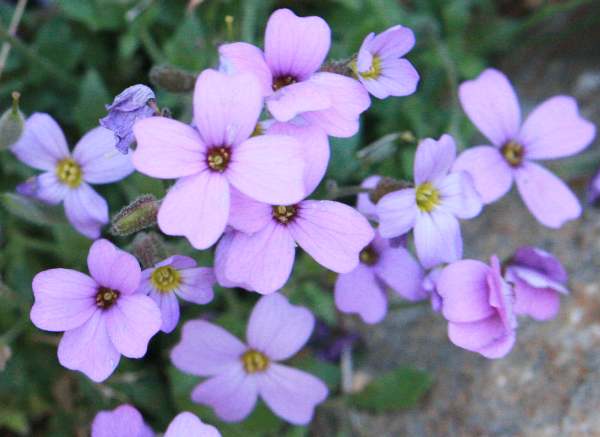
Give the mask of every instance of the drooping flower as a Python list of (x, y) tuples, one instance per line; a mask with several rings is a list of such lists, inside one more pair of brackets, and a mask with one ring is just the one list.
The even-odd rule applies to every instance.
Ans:
[(501, 358), (511, 350), (515, 342), (517, 322), (514, 312), (514, 290), (501, 276), (500, 263), (496, 256), (491, 257), (491, 267), (477, 260), (462, 260), (451, 264), (444, 268), (437, 282), (437, 290), (442, 298), (442, 313), (448, 322), (448, 335), (451, 342), (464, 349), (479, 353), (488, 358)]
[(331, 43), (331, 32), (326, 22), (320, 17), (299, 17), (286, 8), (274, 11), (269, 19), (266, 30), (264, 52), (251, 44), (241, 42), (222, 45), (219, 49), (221, 61), (221, 70), (229, 72), (250, 72), (260, 80), (269, 112), (279, 121), (287, 122), (298, 116), (305, 120), (322, 128), (328, 135), (340, 137), (351, 137), (359, 130), (359, 116), (371, 105), (368, 94), (360, 83), (352, 78), (333, 73), (318, 71), (326, 57)]
[(493, 144), (466, 149), (458, 158), (453, 169), (469, 172), (484, 203), (494, 202), (508, 192), (514, 180), (520, 194), (528, 209), (540, 223), (551, 228), (560, 228), (565, 222), (580, 217), (581, 207), (576, 197), (560, 179), (534, 161), (555, 159), (576, 154), (586, 148), (595, 136), (595, 126), (579, 115), (576, 101), (570, 96), (555, 96), (541, 103), (522, 124), (519, 103), (514, 89), (504, 74), (494, 69), (487, 69), (476, 79), (460, 84), (459, 95), (462, 106), (468, 117)]
[(359, 50), (355, 64), (352, 65), (354, 72), (360, 81), (373, 96), (383, 99), (390, 96), (407, 96), (415, 92), (420, 76), (411, 63), (402, 57), (413, 48), (415, 41), (414, 33), (410, 29), (400, 25), (396, 25), (377, 35), (370, 33), (363, 42)]
[(89, 238), (99, 238), (101, 227), (109, 222), (107, 202), (89, 184), (104, 184), (119, 181), (134, 171), (129, 157), (117, 153), (114, 148), (115, 141), (111, 132), (99, 126), (85, 134), (70, 154), (63, 132), (55, 121), (48, 114), (34, 113), (27, 119), (24, 131), (20, 139), (11, 149), (18, 159), (30, 166), (45, 172), (35, 178), (35, 183), (28, 186), (28, 191), (34, 190), (33, 196), (49, 204), (58, 204), (63, 201), (66, 217), (77, 231)]
[(175, 417), (164, 434), (164, 437), (221, 437), (221, 435), (215, 427), (211, 425), (204, 424), (197, 416), (190, 412), (182, 412)]
[(468, 219), (477, 216), (483, 207), (481, 201), (468, 174), (464, 172), (449, 172), (455, 159), (456, 149), (453, 137), (444, 134), (439, 140), (424, 139), (417, 148), (414, 165), (415, 187), (401, 190), (387, 194), (377, 203), (377, 212), (379, 219), (379, 231), (382, 237), (389, 238), (402, 235), (414, 228), (414, 239), (418, 257), (425, 268), (430, 268), (444, 262), (451, 262), (462, 258), (462, 238), (458, 219)]
[(264, 202), (295, 203), (304, 196), (303, 176), (304, 168), (302, 147), (294, 138), (282, 135), (263, 135), (250, 137), (255, 128), (262, 109), (263, 101), (259, 84), (253, 75), (247, 74), (228, 76), (213, 70), (205, 70), (197, 80), (194, 96), (194, 122), (197, 129), (180, 122), (162, 117), (151, 117), (135, 123), (134, 130), (138, 145), (133, 155), (133, 163), (139, 171), (155, 178), (179, 178), (163, 200), (158, 215), (158, 225), (165, 234), (186, 237), (196, 249), (205, 249), (214, 244), (224, 231), (229, 214), (231, 185), (250, 197)]
[(155, 102), (155, 93), (148, 87), (141, 84), (137, 84), (127, 88), (115, 97), (112, 104), (105, 106), (109, 114), (100, 120), (100, 125), (112, 131), (117, 141), (115, 146), (122, 154), (127, 154), (131, 145), (135, 140), (133, 132), (133, 126), (138, 121), (155, 115), (156, 110), (148, 103)]
[(567, 279), (567, 273), (559, 260), (549, 253), (534, 247), (525, 246), (518, 249), (508, 263), (505, 273), (505, 279), (514, 285), (515, 295), (515, 313), (519, 315), (527, 315), (538, 320), (548, 320), (553, 318), (557, 315), (560, 305), (560, 294), (570, 293), (566, 287)]
[(212, 268), (198, 267), (194, 259), (186, 256), (174, 255), (150, 268), (143, 271), (139, 291), (150, 296), (156, 303), (161, 310), (162, 320), (161, 330), (166, 333), (173, 332), (179, 320), (180, 314), (179, 303), (177, 297), (196, 304), (207, 304), (213, 299), (214, 293), (212, 288), (216, 280)]
[(155, 437), (153, 430), (145, 423), (141, 414), (136, 408), (127, 404), (123, 404), (111, 411), (101, 411), (96, 415), (92, 424), (91, 437)]
[(240, 421), (247, 417), (253, 409), (259, 395), (273, 412), (288, 422), (299, 425), (307, 424), (311, 420), (315, 406), (327, 398), (328, 389), (322, 381), (310, 374), (278, 363), (291, 357), (307, 342), (314, 328), (314, 315), (305, 308), (292, 305), (279, 293), (261, 298), (253, 309), (246, 332), (247, 344), (243, 343), (235, 337), (218, 326), (202, 320), (188, 321), (183, 328), (181, 342), (172, 350), (171, 359), (174, 365), (184, 372), (208, 378), (194, 389), (191, 396), (194, 402), (210, 406), (221, 420), (232, 422)]
[(140, 284), (141, 270), (137, 261), (132, 255), (119, 249), (108, 241), (103, 239), (93, 242), (87, 260), (90, 276), (74, 270), (60, 268), (43, 271), (35, 276), (32, 284), (35, 300), (30, 316), (34, 325), (47, 331), (65, 332), (58, 347), (58, 361), (68, 369), (81, 371), (95, 382), (105, 381), (117, 367), (121, 355), (131, 358), (140, 358), (145, 355), (149, 341), (161, 328), (160, 310), (151, 298), (136, 292)]
[(353, 271), (338, 275), (334, 289), (336, 306), (341, 312), (358, 314), (367, 323), (378, 323), (385, 317), (387, 310), (387, 302), (386, 287), (390, 289), (405, 299), (412, 301), (417, 301), (429, 297), (422, 287), (422, 283), (424, 274), (423, 270), (407, 249), (401, 246), (393, 247), (388, 240), (376, 235), (372, 242), (359, 253), (360, 263)]

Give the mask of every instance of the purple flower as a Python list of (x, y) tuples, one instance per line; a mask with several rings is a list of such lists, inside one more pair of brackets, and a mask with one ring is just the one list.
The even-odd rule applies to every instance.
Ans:
[(164, 434), (164, 437), (221, 437), (221, 435), (217, 429), (213, 426), (205, 424), (192, 413), (188, 412), (182, 412), (175, 417)]
[(135, 140), (132, 128), (137, 121), (153, 116), (156, 110), (147, 103), (155, 100), (155, 95), (151, 88), (144, 85), (138, 84), (129, 87), (116, 96), (111, 105), (107, 105), (108, 115), (100, 120), (100, 125), (112, 131), (117, 141), (116, 147), (122, 154), (127, 154), (131, 145)]
[(462, 84), (459, 89), (459, 97), (464, 110), (470, 119), (489, 140), (493, 146), (478, 146), (467, 150), (460, 155), (453, 169), (468, 171), (471, 175), (484, 203), (494, 202), (508, 192), (514, 179), (519, 192), (527, 207), (539, 222), (548, 227), (559, 228), (564, 222), (580, 217), (581, 207), (576, 197), (562, 181), (543, 167), (533, 161), (559, 158), (575, 154), (586, 148), (592, 141), (595, 135), (595, 125), (579, 116), (576, 100), (567, 96), (555, 96), (542, 103), (530, 114), (522, 125), (519, 104), (514, 89), (504, 74), (494, 69), (487, 69), (477, 78)]
[(372, 242), (359, 253), (360, 263), (355, 269), (348, 273), (340, 274), (337, 279), (334, 290), (336, 307), (343, 313), (356, 313), (367, 323), (373, 324), (382, 321), (387, 311), (387, 304), (386, 287), (390, 289), (405, 299), (412, 301), (417, 301), (428, 297), (421, 286), (423, 279), (424, 273), (420, 265), (404, 247), (392, 247), (389, 240), (383, 239), (377, 234)]
[(444, 267), (438, 266), (427, 273), (424, 278), (422, 282), (422, 287), (424, 291), (428, 293), (431, 305), (433, 311), (440, 312), (442, 308), (442, 299), (437, 289), (437, 282), (442, 271)]
[(413, 48), (415, 40), (412, 30), (397, 24), (378, 35), (370, 33), (363, 42), (357, 55), (356, 64), (352, 66), (356, 75), (360, 81), (372, 95), (380, 99), (390, 96), (406, 96), (415, 92), (419, 79), (419, 75), (410, 62), (401, 58)]
[(442, 314), (448, 321), (448, 335), (451, 342), (460, 347), (478, 353), (488, 358), (500, 358), (506, 355), (512, 348), (515, 341), (517, 323), (513, 308), (514, 298), (514, 291), (502, 278), (498, 258), (494, 255), (491, 259), (491, 267), (479, 261), (473, 260), (464, 260), (453, 263), (444, 268), (437, 282), (437, 290), (443, 299), (442, 306)]
[(130, 405), (124, 404), (111, 411), (101, 411), (96, 415), (92, 424), (91, 437), (153, 437), (156, 435), (151, 428), (145, 424), (142, 416), (137, 409)]
[(91, 277), (74, 270), (60, 268), (43, 271), (35, 276), (32, 284), (35, 300), (30, 316), (32, 321), (38, 328), (50, 331), (65, 331), (58, 348), (58, 361), (68, 369), (81, 371), (95, 382), (105, 381), (117, 367), (121, 354), (130, 358), (140, 358), (145, 355), (150, 338), (157, 333), (161, 325), (160, 311), (152, 299), (136, 292), (140, 282), (141, 270), (136, 258), (120, 249), (105, 239), (94, 241), (90, 249), (87, 261)]
[[(77, 231), (89, 238), (99, 238), (101, 227), (109, 221), (107, 202), (88, 184), (105, 184), (121, 180), (134, 171), (129, 157), (121, 155), (114, 150), (114, 139), (111, 132), (99, 126), (85, 134), (70, 154), (63, 132), (55, 121), (48, 114), (36, 113), (27, 118), (24, 131), (20, 139), (11, 149), (19, 160), (36, 169), (46, 171), (36, 178), (34, 197), (50, 204), (57, 204), (63, 201), (66, 217)], [(28, 186), (30, 193), (33, 186)]]
[(181, 342), (172, 350), (171, 359), (175, 366), (184, 372), (209, 378), (193, 389), (192, 401), (212, 407), (219, 418), (228, 422), (240, 421), (247, 417), (253, 409), (259, 395), (274, 413), (293, 424), (304, 425), (311, 420), (315, 406), (327, 398), (328, 389), (321, 380), (309, 374), (278, 363), (291, 357), (307, 342), (314, 328), (314, 315), (305, 308), (292, 305), (280, 293), (260, 298), (251, 314), (246, 333), (247, 345), (218, 326), (202, 320), (188, 321), (183, 328)]
[(285, 204), (275, 205), (257, 202), (233, 191), (231, 212), (229, 223), (234, 230), (219, 242), (215, 264), (215, 271), (219, 283), (224, 286), (235, 285), (267, 295), (278, 290), (285, 284), (291, 273), (294, 262), (297, 244), (323, 266), (338, 273), (346, 273), (355, 269), (359, 262), (359, 253), (374, 238), (374, 233), (368, 221), (354, 209), (342, 203), (331, 201), (304, 200), (294, 204)]
[(250, 138), (256, 126), (263, 104), (260, 86), (254, 76), (247, 74), (228, 76), (212, 70), (205, 70), (197, 79), (194, 97), (194, 122), (197, 130), (181, 122), (161, 117), (150, 117), (135, 124), (134, 131), (138, 144), (133, 156), (133, 163), (139, 171), (153, 177), (166, 179), (179, 178), (162, 202), (158, 215), (158, 225), (165, 234), (186, 237), (196, 249), (205, 249), (214, 244), (224, 231), (229, 214), (231, 186), (259, 201), (289, 204), (296, 202), (304, 196), (303, 176), (304, 166), (302, 146), (293, 137), (279, 135), (261, 135)]
[(528, 246), (519, 248), (506, 266), (505, 279), (514, 285), (515, 295), (515, 313), (519, 315), (524, 314), (538, 320), (546, 320), (554, 318), (557, 314), (560, 306), (560, 294), (569, 294), (566, 287), (567, 279), (567, 273), (559, 260), (552, 255), (538, 248)]
[(252, 72), (260, 81), (268, 109), (276, 120), (286, 122), (298, 116), (312, 124), (319, 126), (329, 135), (339, 137), (351, 137), (359, 130), (359, 115), (369, 107), (370, 101), (368, 94), (358, 81), (338, 74), (318, 71), (326, 57), (331, 43), (330, 28), (321, 17), (299, 17), (287, 9), (279, 9), (270, 16), (266, 29), (264, 54), (258, 47), (242, 42), (222, 45), (219, 49), (221, 60), (221, 70), (231, 72)]
[(179, 320), (180, 312), (177, 296), (186, 301), (198, 304), (207, 304), (214, 298), (213, 286), (216, 280), (212, 268), (198, 267), (195, 260), (186, 256), (174, 255), (150, 268), (143, 271), (139, 292), (149, 295), (156, 303), (161, 310), (162, 320), (161, 330), (166, 333), (173, 332)]
[(417, 148), (414, 165), (415, 188), (403, 189), (386, 195), (377, 203), (377, 213), (380, 222), (379, 231), (382, 237), (389, 238), (402, 235), (414, 228), (414, 236), (417, 255), (424, 267), (430, 268), (444, 262), (451, 262), (462, 258), (462, 240), (458, 218), (467, 219), (477, 216), (483, 207), (481, 201), (468, 174), (464, 172), (449, 172), (455, 159), (456, 149), (453, 137), (444, 134), (438, 141), (431, 139), (424, 139)]
[(598, 171), (593, 178), (590, 183), (588, 189), (588, 203), (593, 204), (597, 202), (600, 197), (600, 171)]
[[(369, 193), (361, 193), (357, 195), (357, 202), (356, 206), (357, 210), (367, 217), (370, 220), (374, 221), (378, 221), (376, 207), (376, 205), (371, 201)], [(377, 175), (372, 175), (365, 179), (361, 184), (361, 188), (371, 189), (375, 189), (380, 180), (381, 180), (381, 176)]]

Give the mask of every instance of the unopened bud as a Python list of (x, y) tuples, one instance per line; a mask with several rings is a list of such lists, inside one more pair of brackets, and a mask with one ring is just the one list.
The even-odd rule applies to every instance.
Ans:
[(412, 187), (412, 184), (405, 181), (401, 181), (388, 177), (382, 177), (379, 181), (376, 186), (373, 190), (369, 195), (369, 199), (375, 204), (379, 202), (379, 200), (387, 194), (403, 189)]
[(6, 149), (18, 141), (23, 131), (25, 120), (24, 114), (20, 111), (19, 106), (20, 93), (15, 91), (12, 94), (13, 103), (11, 108), (4, 112), (0, 118), (0, 150)]
[(170, 92), (177, 93), (184, 93), (193, 91), (195, 85), (196, 77), (195, 75), (175, 67), (163, 65), (164, 66), (154, 66), (149, 73), (150, 80), (154, 85), (162, 88)]
[(150, 268), (167, 257), (167, 252), (162, 239), (157, 233), (153, 232), (147, 233), (143, 232), (136, 235), (132, 244), (132, 252), (139, 260), (143, 268)]
[(126, 206), (113, 217), (111, 225), (111, 234), (119, 236), (126, 236), (147, 228), (156, 225), (158, 210), (161, 202), (154, 196), (150, 194), (146, 194), (139, 197), (130, 204)]

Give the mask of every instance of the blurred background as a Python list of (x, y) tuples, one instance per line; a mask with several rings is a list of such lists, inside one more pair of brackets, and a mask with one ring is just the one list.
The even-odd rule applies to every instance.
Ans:
[[(145, 360), (122, 360), (117, 372), (104, 384), (94, 384), (82, 375), (60, 368), (55, 354), (59, 336), (37, 330), (28, 320), (32, 300), (31, 279), (40, 270), (58, 266), (86, 271), (85, 258), (91, 242), (69, 227), (60, 208), (49, 208), (14, 194), (16, 185), (35, 173), (5, 151), (0, 151), (0, 436), (86, 436), (96, 411), (132, 402), (156, 430), (164, 430), (176, 413), (188, 409), (221, 428), (224, 436), (300, 436), (600, 435), (600, 289), (597, 273), (600, 263), (600, 213), (588, 206), (582, 220), (555, 231), (542, 229), (513, 195), (488, 208), (481, 217), (464, 225), (467, 256), (484, 259), (495, 252), (508, 257), (520, 244), (534, 244), (556, 253), (570, 270), (573, 295), (566, 300), (557, 321), (522, 325), (516, 349), (503, 361), (490, 362), (448, 344), (444, 323), (426, 306), (394, 302), (385, 322), (373, 328), (336, 313), (331, 296), (335, 277), (301, 255), (285, 291), (293, 302), (306, 305), (319, 317), (319, 326), (309, 346), (292, 363), (318, 375), (328, 382), (332, 395), (309, 428), (286, 425), (261, 405), (247, 421), (237, 425), (221, 425), (208, 410), (191, 404), (188, 394), (199, 379), (182, 374), (171, 366), (167, 354), (179, 338), (179, 329), (172, 334), (155, 336)], [(223, 42), (241, 40), (261, 45), (267, 17), (277, 7), (289, 7), (299, 15), (319, 15), (328, 22), (334, 35), (330, 59), (345, 59), (355, 53), (366, 35), (400, 23), (415, 30), (418, 44), (408, 57), (422, 75), (419, 89), (412, 97), (375, 100), (363, 119), (361, 132), (353, 138), (331, 141), (333, 154), (327, 179), (315, 196), (330, 196), (334, 186), (355, 185), (371, 173), (410, 179), (416, 139), (450, 132), (462, 148), (480, 140), (457, 104), (457, 85), (491, 65), (506, 72), (517, 87), (525, 112), (544, 99), (560, 93), (577, 97), (583, 115), (600, 123), (600, 2), (596, 0), (31, 0), (23, 2), (0, 0), (0, 43), (11, 42), (11, 50), (0, 72), (0, 112), (10, 107), (12, 91), (20, 92), (23, 113), (48, 112), (62, 125), (71, 146), (106, 113), (105, 106), (125, 87), (142, 82), (155, 88), (159, 106), (169, 108), (175, 118), (190, 121), (190, 94), (172, 92), (151, 83), (149, 73), (153, 66), (173, 66), (193, 74), (217, 64), (217, 46)], [(239, 290), (220, 290), (210, 306), (185, 306), (182, 320), (204, 316), (242, 336), (255, 296)], [(164, 184), (136, 173), (120, 183), (99, 187), (113, 214), (145, 192), (163, 197)], [(550, 164), (550, 168), (569, 181), (584, 200), (586, 185), (600, 163), (597, 143), (580, 156)], [(211, 265), (212, 253), (193, 251), (184, 240), (166, 240), (168, 252), (192, 255), (204, 265)], [(13, 35), (8, 28), (18, 3), (27, 5)], [(133, 238), (109, 237), (122, 247), (129, 248)]]

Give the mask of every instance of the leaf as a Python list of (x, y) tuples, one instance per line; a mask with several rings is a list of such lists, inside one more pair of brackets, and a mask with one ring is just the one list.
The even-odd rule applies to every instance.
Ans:
[(27, 435), (29, 431), (29, 426), (26, 415), (23, 411), (12, 410), (3, 408), (0, 412), (0, 428), (5, 427), (10, 430), (20, 435)]
[(33, 224), (45, 226), (49, 224), (54, 224), (63, 222), (62, 217), (57, 208), (46, 205), (42, 203), (14, 193), (3, 193), (0, 197), (0, 203), (8, 212), (17, 217)]
[(165, 51), (168, 63), (172, 64), (191, 71), (198, 71), (209, 65), (206, 57), (208, 53), (206, 45), (206, 39), (203, 32), (203, 26), (194, 14), (190, 14), (178, 28), (175, 34), (165, 45)]
[(101, 77), (96, 70), (91, 69), (87, 71), (79, 88), (79, 97), (78, 102), (75, 107), (75, 119), (80, 130), (84, 132), (98, 125), (100, 118), (106, 114), (105, 105), (111, 101), (110, 96)]
[(379, 377), (374, 380), (361, 392), (350, 396), (349, 400), (350, 404), (359, 408), (378, 413), (400, 409), (414, 407), (421, 398), (429, 389), (432, 383), (432, 379), (429, 374), (419, 370), (407, 367), (400, 367), (400, 368)]
[(58, 0), (58, 4), (65, 14), (65, 15), (74, 20), (83, 23), (90, 29), (95, 31), (100, 30), (117, 29), (124, 24), (125, 13), (127, 5), (116, 2), (110, 2), (98, 0)]

